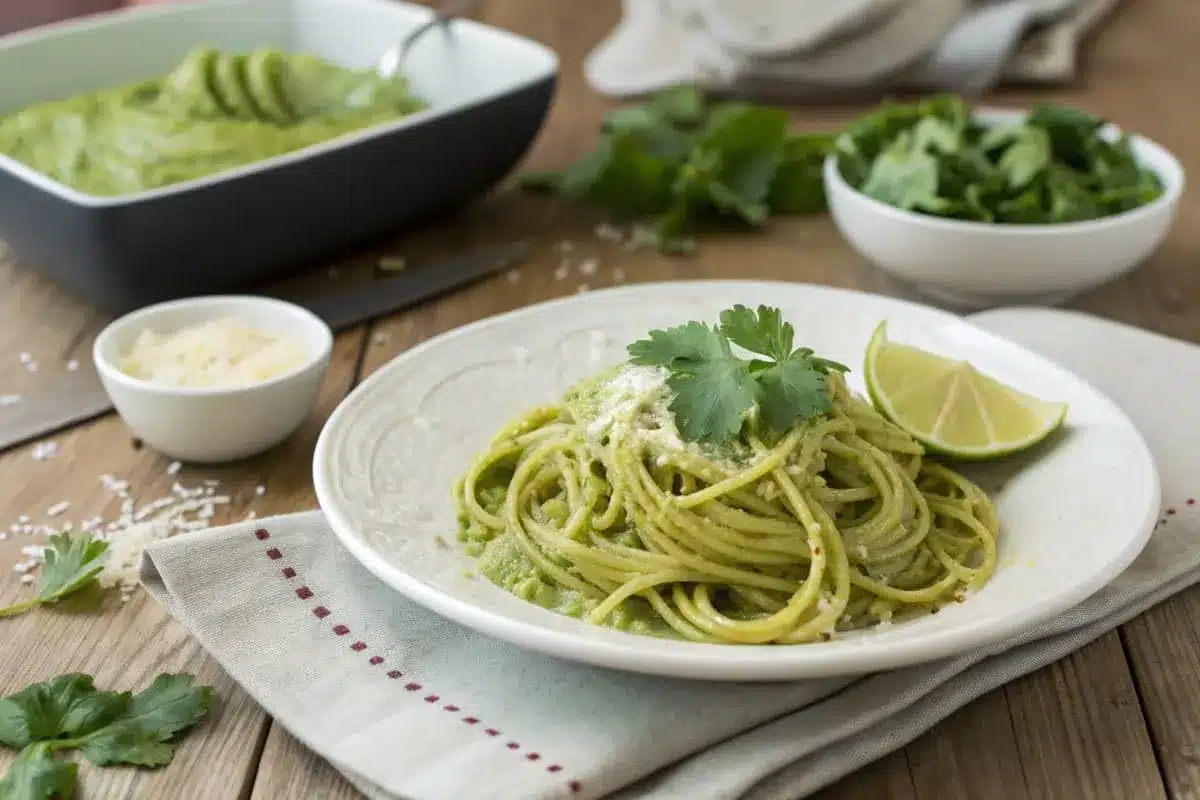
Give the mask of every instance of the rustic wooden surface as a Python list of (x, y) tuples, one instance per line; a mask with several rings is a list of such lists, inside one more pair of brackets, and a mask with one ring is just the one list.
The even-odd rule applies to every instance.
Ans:
[[(501, 194), (435, 226), (403, 236), (390, 246), (416, 262), (478, 243), (535, 233), (542, 243), (513, 281), (501, 278), (339, 336), (318, 412), (296, 436), (277, 450), (243, 464), (166, 474), (166, 460), (134, 445), (123, 423), (113, 415), (54, 437), (61, 450), (54, 458), (35, 460), (32, 445), (0, 455), (0, 514), (42, 521), (47, 507), (67, 499), (72, 520), (116, 512), (97, 476), (106, 472), (130, 481), (143, 502), (167, 493), (175, 480), (219, 479), (233, 499), (214, 522), (314, 507), (308, 460), (322, 421), (356, 382), (416, 342), (474, 319), (577, 290), (585, 279), (594, 288), (625, 281), (722, 277), (758, 277), (829, 284), (904, 295), (909, 293), (855, 257), (824, 218), (790, 220), (759, 236), (706, 239), (696, 258), (673, 261), (645, 251), (630, 253), (596, 241), (591, 232), (597, 217), (563, 203)], [(823, 800), (859, 798), (1200, 798), (1200, 653), (1200, 589), (1171, 600), (1061, 662), (984, 696), (906, 747), (824, 791)], [(101, 685), (139, 687), (162, 669), (186, 669), (215, 685), (220, 702), (164, 771), (82, 770), (87, 798), (354, 798), (358, 793), (263, 713), (159, 606), (137, 594), (127, 606), (110, 599), (99, 613), (73, 615), (44, 611), (0, 622), (0, 695), (66, 671), (90, 671)], [(990, 101), (1018, 105), (1047, 100), (1077, 104), (1145, 133), (1172, 149), (1193, 174), (1200, 174), (1200, 111), (1189, 101), (1200, 81), (1200, 6), (1188, 0), (1127, 1), (1086, 53), (1085, 81), (1056, 91), (1002, 92)], [(528, 160), (536, 167), (560, 166), (582, 153), (608, 103), (586, 90), (580, 74), (581, 57), (617, 19), (616, 2), (564, 3), (551, 0), (493, 0), (481, 18), (545, 42), (562, 54), (563, 72), (556, 106)], [(90, 337), (104, 321), (24, 270), (0, 266), (0, 394), (24, 391), (86, 353)], [(1078, 299), (1073, 306), (1188, 340), (1200, 341), (1200, 198), (1185, 195), (1176, 227), (1164, 249), (1131, 277)], [(578, 241), (577, 259), (593, 254), (603, 265), (594, 277), (555, 280), (555, 241)], [(29, 592), (9, 568), (30, 538), (15, 535), (0, 544), (0, 607)], [(324, 267), (286, 284), (297, 295), (370, 277), (347, 266), (335, 274)], [(796, 126), (828, 129), (860, 109), (809, 108), (795, 112)], [(40, 370), (31, 373), (16, 357), (22, 350), (34, 354)]]

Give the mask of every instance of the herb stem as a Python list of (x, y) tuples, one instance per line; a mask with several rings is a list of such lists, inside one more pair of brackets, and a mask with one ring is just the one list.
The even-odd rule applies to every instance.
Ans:
[(6, 608), (0, 609), (0, 618), (16, 616), (32, 610), (42, 602), (36, 597), (28, 601), (12, 605)]

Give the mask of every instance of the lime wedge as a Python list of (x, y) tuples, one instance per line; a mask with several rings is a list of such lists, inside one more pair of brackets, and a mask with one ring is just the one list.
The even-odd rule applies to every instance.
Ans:
[(983, 460), (1022, 451), (1042, 441), (1060, 426), (1067, 412), (1067, 404), (1044, 401), (1014, 389), (980, 372), (967, 362), (947, 358), (910, 346), (888, 341), (885, 321), (878, 325), (869, 343), (865, 358), (864, 377), (870, 398), (882, 414), (922, 443), (929, 451), (964, 459)]

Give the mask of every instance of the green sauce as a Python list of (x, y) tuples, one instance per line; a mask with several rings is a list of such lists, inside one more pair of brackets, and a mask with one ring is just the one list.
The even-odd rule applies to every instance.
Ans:
[(0, 152), (75, 190), (95, 195), (120, 196), (192, 180), (289, 152), (424, 109), (427, 104), (412, 95), (403, 78), (383, 79), (372, 72), (345, 69), (308, 54), (286, 54), (270, 47), (245, 54), (219, 52), (208, 48), (192, 51), (178, 67), (163, 77), (32, 106), (0, 118)]

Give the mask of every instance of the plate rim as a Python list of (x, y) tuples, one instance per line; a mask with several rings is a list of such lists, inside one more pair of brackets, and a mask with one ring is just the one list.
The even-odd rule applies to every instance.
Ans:
[[(1140, 555), (1154, 532), (1162, 502), (1161, 481), (1156, 461), (1144, 437), (1123, 409), (1086, 379), (1042, 354), (975, 324), (968, 318), (913, 301), (853, 289), (787, 281), (720, 279), (712, 280), (647, 282), (550, 299), (485, 317), (438, 334), (393, 357), (345, 395), (323, 425), (313, 453), (313, 482), (318, 504), (336, 538), (358, 562), (390, 588), (438, 616), (480, 634), (546, 656), (631, 673), (705, 681), (769, 682), (851, 676), (917, 665), (985, 649), (989, 655), (1006, 648), (1006, 642), (1075, 607), (1112, 582)], [(523, 620), (517, 620), (450, 595), (395, 566), (379, 555), (337, 507), (330, 478), (324, 472), (336, 433), (349, 411), (400, 365), (449, 340), (500, 325), (513, 318), (549, 308), (589, 303), (597, 296), (616, 297), (684, 288), (703, 292), (724, 288), (768, 293), (771, 289), (879, 300), (962, 326), (1015, 350), (1022, 356), (1075, 379), (1131, 431), (1147, 468), (1142, 474), (1149, 502), (1140, 527), (1102, 568), (1069, 592), (1039, 602), (1020, 615), (1009, 615), (890, 644), (885, 649), (820, 650), (821, 644), (791, 647), (689, 643), (692, 652), (638, 654), (635, 644), (640, 635), (630, 634), (629, 644), (590, 640)], [(764, 661), (763, 652), (773, 653)]]

